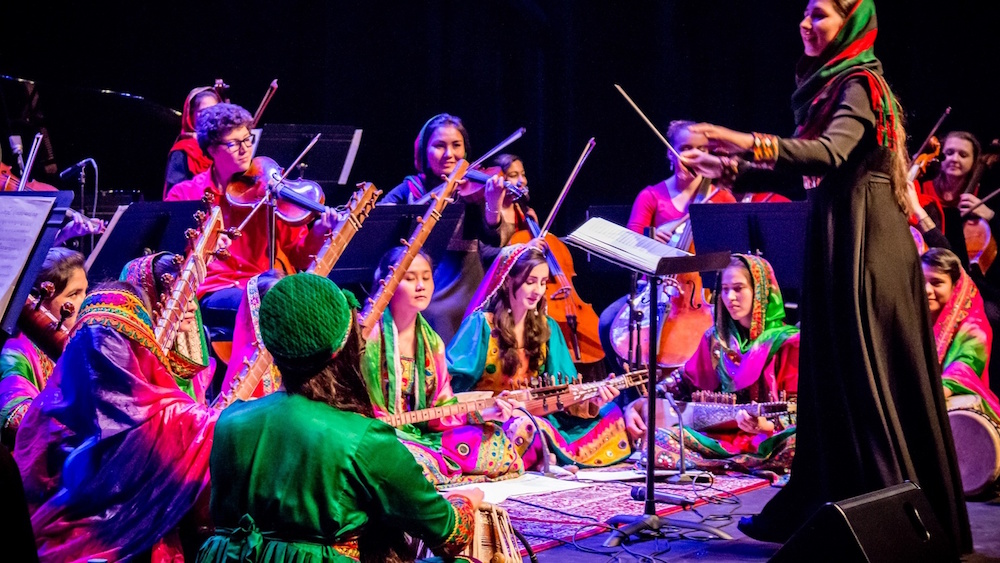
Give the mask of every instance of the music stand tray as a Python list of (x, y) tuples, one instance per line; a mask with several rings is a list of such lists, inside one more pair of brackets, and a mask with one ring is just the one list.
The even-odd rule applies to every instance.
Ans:
[[(0, 218), (8, 235), (0, 244), (4, 262), (0, 288), (0, 330), (0, 343), (15, 334), (17, 321), (38, 274), (72, 203), (74, 192), (68, 191), (37, 192), (0, 192)], [(21, 244), (30, 240), (33, 244), (29, 246)], [(12, 248), (3, 248), (8, 244), (16, 246)]]
[[(566, 243), (571, 244), (631, 271), (647, 276), (650, 284), (649, 327), (658, 327), (658, 302), (659, 287), (664, 276), (692, 272), (724, 269), (729, 263), (732, 255), (726, 251), (694, 255), (674, 248), (634, 232), (602, 218), (594, 217), (564, 239)], [(615, 515), (607, 522), (613, 526), (621, 524), (604, 543), (604, 547), (616, 547), (625, 539), (644, 530), (657, 531), (664, 525), (700, 530), (723, 539), (732, 539), (725, 532), (706, 525), (680, 520), (659, 517), (656, 512), (655, 487), (655, 441), (651, 434), (647, 440), (647, 454), (644, 511), (642, 515)], [(647, 433), (655, 433), (656, 415), (656, 367), (658, 363), (658, 338), (650, 334), (648, 346), (649, 377), (647, 383)]]
[[(697, 249), (701, 252), (729, 251), (734, 252), (758, 252), (771, 263), (785, 303), (798, 303), (803, 285), (803, 268), (808, 202), (775, 202), (769, 203), (696, 204), (690, 206), (691, 225), (697, 241)], [(715, 272), (709, 272), (703, 278), (703, 286), (715, 287)]]
[[(365, 221), (362, 228), (346, 248), (328, 277), (342, 287), (348, 284), (361, 284), (368, 288), (373, 282), (373, 274), (383, 254), (391, 248), (401, 245), (403, 240), (407, 239), (416, 227), (418, 218), (422, 217), (426, 211), (426, 205), (376, 205)], [(463, 226), (464, 206), (456, 204), (445, 208), (439, 221), (426, 240), (422, 248), (435, 262), (444, 254), (454, 232)]]
[(255, 153), (273, 159), (281, 166), (287, 166), (293, 162), (317, 134), (321, 135), (315, 146), (305, 156), (299, 166), (300, 170), (291, 172), (289, 178), (296, 179), (300, 176), (319, 183), (324, 190), (326, 197), (332, 201), (337, 199), (338, 186), (346, 185), (360, 145), (362, 129), (351, 126), (346, 126), (315, 124), (296, 124), (266, 123), (262, 126), (260, 138)]
[(187, 229), (199, 227), (193, 215), (206, 207), (202, 201), (137, 202), (130, 204), (118, 218), (110, 224), (100, 240), (94, 252), (88, 259), (88, 278), (93, 281), (117, 280), (125, 264), (132, 259), (142, 256), (147, 250), (155, 252), (164, 251), (180, 254), (186, 253), (188, 241), (184, 234)]

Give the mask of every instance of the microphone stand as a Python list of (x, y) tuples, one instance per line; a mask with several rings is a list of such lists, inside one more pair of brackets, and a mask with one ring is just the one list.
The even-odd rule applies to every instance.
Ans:
[(643, 531), (650, 531), (655, 536), (661, 536), (660, 528), (664, 526), (692, 529), (705, 532), (721, 539), (733, 539), (726, 532), (703, 524), (682, 520), (659, 517), (656, 512), (655, 466), (656, 390), (658, 359), (658, 335), (655, 327), (658, 327), (658, 306), (659, 288), (663, 281), (660, 276), (652, 275), (648, 277), (649, 301), (649, 326), (648, 361), (649, 375), (647, 383), (647, 440), (644, 513), (640, 516), (616, 515), (610, 518), (607, 523), (615, 528), (603, 544), (604, 547), (617, 547), (625, 540)]

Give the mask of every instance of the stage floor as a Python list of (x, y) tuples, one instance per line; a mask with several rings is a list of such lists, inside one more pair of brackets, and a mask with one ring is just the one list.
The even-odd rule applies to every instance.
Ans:
[[(603, 533), (577, 541), (578, 548), (571, 545), (563, 545), (540, 552), (536, 556), (539, 563), (572, 562), (607, 562), (617, 553), (621, 562), (640, 561), (638, 554), (646, 556), (655, 555), (657, 561), (673, 563), (678, 562), (716, 563), (729, 562), (766, 562), (778, 549), (778, 545), (758, 542), (746, 537), (737, 529), (736, 524), (740, 516), (755, 513), (778, 491), (772, 487), (763, 487), (739, 495), (739, 504), (704, 504), (693, 511), (671, 514), (670, 518), (697, 521), (707, 518), (707, 523), (726, 531), (734, 538), (729, 541), (714, 540), (710, 541), (682, 539), (673, 534), (674, 539), (645, 540), (625, 546), (633, 555), (621, 548), (608, 549), (601, 546), (609, 534)], [(971, 522), (976, 553), (963, 561), (969, 562), (1000, 562), (1000, 497), (991, 500), (967, 502)], [(636, 503), (637, 510), (641, 512), (641, 503)], [(531, 561), (525, 556), (524, 562)]]

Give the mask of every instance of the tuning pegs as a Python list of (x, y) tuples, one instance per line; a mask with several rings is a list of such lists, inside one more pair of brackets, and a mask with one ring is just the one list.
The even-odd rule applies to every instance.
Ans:
[(230, 227), (222, 230), (220, 232), (233, 239), (239, 238), (243, 234), (238, 228), (234, 227)]
[(215, 205), (216, 201), (216, 197), (214, 193), (206, 191), (206, 192), (201, 199), (202, 202), (209, 206)]
[(44, 281), (39, 286), (39, 298), (38, 302), (35, 306), (35, 310), (39, 309), (43, 301), (52, 298), (55, 294), (55, 286), (53, 282), (49, 281)]
[(226, 248), (222, 248), (209, 253), (214, 257), (219, 260), (227, 260), (231, 257), (231, 253)]
[(405, 239), (402, 239), (401, 237), (400, 241), (401, 245), (405, 246), (403, 247), (409, 248), (411, 244), (410, 242)]
[(56, 330), (59, 330), (68, 318), (72, 316), (76, 311), (76, 307), (73, 303), (69, 302), (65, 302), (60, 309), (60, 320), (56, 326)]
[(171, 286), (174, 280), (174, 276), (172, 274), (168, 273), (164, 273), (160, 278), (164, 286)]
[(199, 235), (199, 231), (195, 229), (191, 228), (185, 230), (184, 235), (187, 240), (192, 240), (196, 239)]
[(202, 224), (205, 220), (207, 217), (206, 211), (200, 210), (196, 212), (195, 212), (193, 216), (196, 221), (198, 224)]
[(180, 266), (183, 264), (185, 259), (182, 255), (178, 254), (174, 254), (172, 260), (175, 266)]

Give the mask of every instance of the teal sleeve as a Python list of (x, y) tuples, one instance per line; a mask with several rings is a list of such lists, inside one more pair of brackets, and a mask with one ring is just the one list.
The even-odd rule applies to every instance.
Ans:
[(545, 360), (545, 369), (546, 373), (553, 377), (558, 381), (562, 378), (575, 379), (578, 372), (570, 354), (569, 348), (561, 329), (555, 320), (549, 317), (548, 321), (550, 332), (547, 353)]
[(483, 313), (477, 312), (464, 319), (455, 335), (450, 342), (446, 351), (446, 358), (454, 392), (462, 392), (472, 390), (481, 378), (484, 371), (490, 337), (490, 329)]

